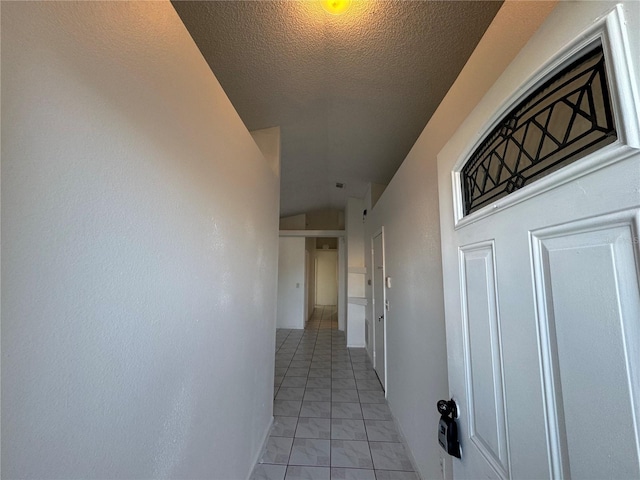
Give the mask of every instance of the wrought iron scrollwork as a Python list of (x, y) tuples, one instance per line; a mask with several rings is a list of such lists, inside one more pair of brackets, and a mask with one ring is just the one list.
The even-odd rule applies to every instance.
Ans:
[(461, 176), (465, 216), (596, 150), (614, 142), (617, 137), (607, 83), (605, 60), (602, 47), (597, 47), (569, 65), (550, 78), (509, 112), (480, 144), (462, 169)]

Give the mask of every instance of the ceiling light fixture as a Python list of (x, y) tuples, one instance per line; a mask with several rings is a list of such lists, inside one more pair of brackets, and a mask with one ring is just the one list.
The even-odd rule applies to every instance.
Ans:
[(330, 14), (335, 15), (339, 15), (345, 13), (348, 9), (351, 3), (351, 0), (322, 0), (321, 4), (324, 10)]

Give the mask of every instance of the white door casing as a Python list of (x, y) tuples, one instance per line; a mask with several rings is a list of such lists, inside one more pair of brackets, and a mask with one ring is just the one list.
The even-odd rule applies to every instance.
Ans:
[(386, 393), (386, 336), (385, 281), (384, 242), (384, 230), (382, 229), (372, 237), (372, 255), (373, 277), (373, 310), (374, 312), (373, 327), (374, 341), (373, 358), (374, 368)]
[[(454, 478), (640, 478), (640, 443), (638, 437), (640, 398), (640, 250), (638, 246), (640, 214), (640, 172), (637, 72), (632, 70), (622, 7), (618, 6), (603, 16), (573, 27), (574, 33), (563, 46), (529, 44), (526, 48), (559, 51), (496, 109), (489, 100), (484, 100), (438, 156), (450, 395), (458, 402), (462, 459), (454, 461)], [(498, 120), (529, 91), (594, 41), (601, 41), (605, 53), (618, 141), (476, 212), (463, 218), (459, 171), (484, 135), (476, 135), (472, 124), (486, 111), (495, 112), (479, 131), (489, 132)], [(572, 8), (595, 9), (603, 7), (580, 5)], [(445, 202), (453, 206), (452, 212), (442, 207)]]

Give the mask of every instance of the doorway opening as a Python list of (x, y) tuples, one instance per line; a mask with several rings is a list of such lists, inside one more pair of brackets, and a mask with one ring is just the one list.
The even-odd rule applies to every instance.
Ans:
[[(314, 278), (313, 287), (313, 302), (314, 307), (319, 308), (327, 307), (337, 312), (338, 298), (338, 239), (334, 237), (327, 238), (318, 238), (310, 239), (315, 241), (315, 250), (311, 252), (307, 251), (308, 254), (313, 256), (313, 272), (308, 272), (310, 278), (313, 273)], [(335, 316), (335, 328), (338, 328), (337, 314)], [(313, 286), (309, 285), (309, 290)]]
[(333, 317), (336, 329), (346, 331), (346, 262), (344, 232), (339, 230), (325, 231), (320, 230), (310, 231), (298, 230), (300, 231), (281, 231), (279, 250), (278, 275), (277, 328), (294, 329), (304, 329), (306, 325), (313, 317), (315, 307), (331, 307), (335, 313)]

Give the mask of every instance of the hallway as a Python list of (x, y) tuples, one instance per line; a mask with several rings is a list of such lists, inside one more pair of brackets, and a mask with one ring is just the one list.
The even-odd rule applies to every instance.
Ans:
[(252, 480), (290, 480), (305, 479), (316, 480), (343, 479), (366, 480), (413, 480), (417, 479), (400, 437), (395, 427), (380, 384), (364, 349), (347, 349), (345, 333), (337, 330), (337, 315), (335, 307), (316, 307), (305, 330), (278, 329), (276, 336), (276, 350), (274, 400), (274, 422), (265, 452), (253, 473)]

